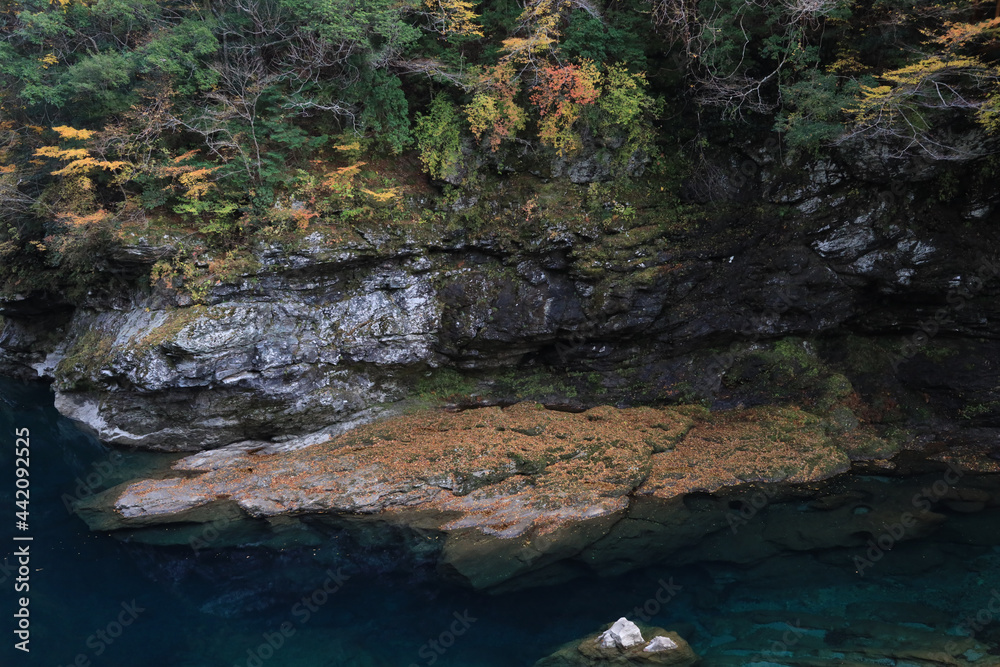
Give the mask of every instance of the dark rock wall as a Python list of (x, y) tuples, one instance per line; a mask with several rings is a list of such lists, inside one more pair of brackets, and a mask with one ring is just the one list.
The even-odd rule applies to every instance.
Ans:
[[(882, 162), (860, 151), (836, 161), (791, 162), (769, 144), (743, 158), (727, 157), (696, 169), (685, 187), (689, 204), (702, 207), (701, 219), (684, 225), (650, 224), (642, 217), (570, 229), (543, 209), (535, 233), (512, 238), (497, 232), (431, 234), (380, 229), (331, 246), (319, 231), (293, 248), (261, 247), (259, 273), (213, 287), (199, 305), (181, 291), (140, 286), (70, 304), (37, 295), (3, 303), (0, 325), (0, 367), (5, 374), (53, 379), (59, 409), (95, 429), (107, 441), (156, 449), (197, 450), (243, 440), (298, 435), (392, 411), (402, 399), (443, 398), (461, 404), (508, 402), (527, 397), (574, 409), (588, 405), (707, 400), (720, 407), (802, 399), (781, 388), (780, 359), (755, 359), (790, 337), (831, 374), (843, 372), (861, 396), (868, 421), (938, 419), (958, 425), (997, 426), (1000, 419), (1000, 382), (996, 375), (1000, 327), (1000, 229), (992, 223), (994, 194), (982, 186), (948, 190), (938, 182), (949, 166)], [(788, 386), (807, 396), (808, 363)]]

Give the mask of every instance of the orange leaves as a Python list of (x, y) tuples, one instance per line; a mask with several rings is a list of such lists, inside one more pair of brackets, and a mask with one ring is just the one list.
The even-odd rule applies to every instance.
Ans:
[(171, 159), (168, 164), (156, 166), (153, 173), (157, 176), (176, 179), (178, 185), (184, 189), (182, 196), (195, 201), (199, 200), (216, 186), (211, 177), (220, 167), (202, 167), (191, 164), (181, 164), (199, 154), (200, 150), (190, 150)]
[(994, 42), (998, 36), (997, 32), (1000, 28), (1000, 17), (978, 23), (967, 23), (945, 22), (946, 32), (934, 40), (947, 48), (952, 50), (970, 43), (980, 41)]
[(106, 219), (109, 215), (106, 210), (102, 209), (87, 215), (82, 215), (69, 212), (65, 212), (59, 215), (59, 221), (71, 226), (81, 227), (98, 223)]
[(300, 230), (304, 230), (308, 228), (311, 219), (320, 216), (316, 212), (305, 209), (294, 209), (292, 212), (293, 219), (295, 220), (296, 228)]
[(171, 163), (178, 164), (194, 156), (200, 152), (198, 149), (193, 149), (188, 151), (183, 154), (171, 159)]
[(585, 59), (577, 63), (554, 64), (540, 60), (526, 68), (518, 68), (510, 57), (495, 66), (480, 69), (473, 78), (475, 89), (472, 101), (464, 108), (471, 130), (481, 143), (487, 137), (489, 147), (495, 151), (504, 140), (512, 137), (527, 126), (528, 114), (516, 103), (521, 91), (520, 77), (533, 68), (534, 83), (530, 90), (529, 100), (538, 111), (538, 136), (544, 144), (554, 148), (561, 155), (580, 148), (579, 122), (587, 109), (593, 109), (586, 119), (593, 131), (627, 132), (627, 140), (633, 151), (651, 138), (648, 121), (657, 114), (656, 101), (645, 92), (647, 82), (644, 73), (629, 73), (624, 64), (608, 65), (602, 71), (593, 61)]
[(579, 139), (572, 131), (572, 127), (580, 115), (581, 107), (596, 102), (601, 92), (600, 86), (601, 76), (593, 61), (585, 60), (580, 65), (544, 66), (538, 69), (537, 74), (538, 80), (529, 99), (538, 107), (541, 118), (539, 124), (539, 136), (543, 142), (557, 149), (559, 154), (576, 149), (579, 144)]
[(354, 187), (353, 180), (355, 176), (359, 174), (366, 162), (356, 162), (356, 163), (336, 169), (328, 173), (321, 184), (335, 194), (352, 194)]

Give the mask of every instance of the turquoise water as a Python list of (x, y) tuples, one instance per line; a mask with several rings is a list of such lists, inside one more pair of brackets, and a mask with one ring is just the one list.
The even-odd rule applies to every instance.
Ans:
[[(765, 663), (747, 656), (744, 664), (788, 664), (775, 651), (772, 633), (809, 615), (850, 620), (854, 624), (880, 620), (957, 636), (962, 619), (988, 605), (993, 587), (1000, 588), (997, 513), (975, 514), (984, 535), (977, 545), (954, 535), (899, 545), (862, 579), (850, 570), (850, 553), (828, 552), (786, 556), (750, 567), (706, 563), (644, 569), (622, 577), (581, 579), (567, 584), (496, 596), (474, 593), (440, 580), (431, 569), (404, 559), (391, 549), (374, 550), (351, 544), (274, 551), (254, 548), (204, 550), (125, 543), (103, 534), (94, 534), (64, 507), (63, 495), (76, 493), (88, 480), (104, 486), (126, 477), (130, 467), (149, 467), (157, 456), (132, 454), (119, 457), (54, 412), (47, 387), (0, 381), (0, 558), (11, 562), (14, 545), (14, 428), (31, 429), (31, 490), (30, 655), (14, 650), (15, 574), (0, 574), (2, 665), (128, 665), (184, 667), (279, 665), (292, 667), (441, 665), (489, 667), (531, 665), (563, 643), (583, 636), (623, 615), (649, 614), (649, 623), (676, 630), (708, 657), (705, 664), (741, 664), (738, 656), (764, 652)], [(976, 635), (991, 646), (996, 623), (991, 620)], [(842, 636), (828, 630), (822, 641), (834, 647)], [(803, 640), (782, 650), (790, 656), (809, 642)], [(988, 652), (974, 664), (997, 664)], [(756, 614), (751, 625), (731, 626)]]

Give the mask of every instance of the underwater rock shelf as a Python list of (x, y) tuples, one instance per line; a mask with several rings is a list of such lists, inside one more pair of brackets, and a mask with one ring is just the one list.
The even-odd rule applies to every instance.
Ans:
[(718, 620), (711, 629), (722, 639), (705, 656), (706, 663), (718, 667), (735, 667), (750, 664), (778, 664), (790, 667), (857, 667), (875, 664), (935, 667), (940, 665), (990, 667), (1000, 665), (1000, 657), (988, 654), (989, 646), (971, 637), (953, 635), (921, 623), (888, 623), (856, 617), (848, 618), (798, 614), (790, 621), (787, 612), (755, 611)]
[[(951, 488), (916, 508), (912, 490), (864, 476), (840, 475), (855, 466), (885, 472), (894, 468), (888, 457), (913, 444), (891, 442), (861, 428), (844, 435), (827, 421), (796, 408), (759, 408), (712, 413), (698, 407), (616, 409), (601, 406), (581, 413), (558, 412), (525, 402), (507, 408), (491, 407), (455, 413), (427, 410), (358, 428), (323, 442), (247, 442), (182, 458), (163, 474), (122, 484), (77, 504), (77, 510), (93, 529), (159, 542), (189, 543), (212, 525), (214, 547), (251, 542), (276, 546), (316, 543), (332, 530), (370, 530), (374, 523), (407, 534), (407, 548), (433, 557), (443, 571), (476, 588), (498, 590), (568, 579), (588, 572), (619, 573), (660, 561), (695, 562), (701, 559), (749, 562), (785, 551), (862, 546), (908, 514), (904, 540), (929, 534), (948, 519), (935, 509), (942, 504), (967, 516), (1000, 503), (994, 490), (967, 477), (961, 493)], [(771, 521), (754, 516), (766, 505)], [(925, 460), (928, 471), (945, 465)]]

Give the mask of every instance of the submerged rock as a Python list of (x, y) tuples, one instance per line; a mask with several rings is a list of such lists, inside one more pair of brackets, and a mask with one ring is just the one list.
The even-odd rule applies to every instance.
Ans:
[[(836, 667), (870, 665), (895, 665), (911, 667), (994, 667), (1000, 663), (1000, 659), (987, 653), (990, 647), (973, 637), (955, 634), (949, 627), (956, 619), (950, 619), (935, 627), (928, 626), (919, 611), (910, 610), (904, 622), (890, 623), (867, 619), (865, 610), (857, 610), (848, 617), (791, 612), (784, 610), (756, 610), (713, 618), (708, 629), (717, 639), (704, 655), (706, 663), (720, 667), (743, 667), (747, 665), (781, 664), (790, 667)], [(885, 606), (886, 602), (866, 601), (864, 607), (869, 610)]]

